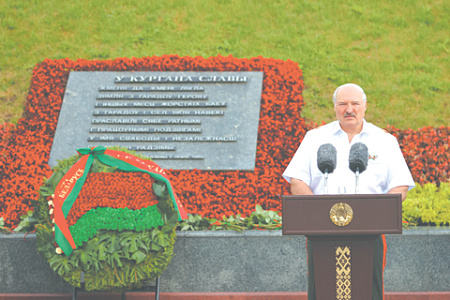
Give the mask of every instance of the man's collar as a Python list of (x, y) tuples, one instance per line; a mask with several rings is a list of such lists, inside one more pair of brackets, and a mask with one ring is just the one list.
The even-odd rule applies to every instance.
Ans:
[(337, 120), (332, 123), (333, 125), (331, 129), (332, 129), (332, 133), (333, 135), (339, 133), (337, 132), (343, 131), (338, 120)]
[[(333, 122), (332, 133), (333, 134), (335, 134), (341, 131), (346, 134), (347, 134), (341, 127), (339, 121), (337, 120)], [(368, 125), (369, 123), (364, 120), (366, 119), (363, 119), (363, 126), (361, 132), (358, 134), (369, 133), (370, 129), (370, 125)]]
[(360, 134), (364, 133), (368, 133), (369, 129), (369, 125), (368, 124), (365, 120), (364, 118), (363, 121), (363, 126), (361, 131)]

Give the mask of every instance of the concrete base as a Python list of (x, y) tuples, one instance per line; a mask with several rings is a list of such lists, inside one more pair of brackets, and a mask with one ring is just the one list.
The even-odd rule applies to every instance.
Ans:
[[(307, 296), (306, 292), (265, 292), (243, 293), (233, 293), (230, 292), (226, 293), (164, 293), (160, 294), (160, 299), (169, 300), (256, 300), (307, 300)], [(450, 300), (450, 292), (385, 292), (385, 300)], [(68, 300), (72, 299), (72, 295), (67, 294), (0, 294), (0, 300), (41, 300), (64, 299)], [(121, 295), (117, 293), (81, 293), (77, 296), (77, 300), (108, 300), (121, 299)], [(155, 300), (154, 294), (143, 293), (131, 292), (126, 294), (126, 300)]]
[[(234, 292), (243, 293), (302, 292), (307, 290), (305, 238), (301, 236), (282, 236), (281, 231), (249, 231), (238, 233), (226, 231), (206, 232), (178, 232), (174, 250), (175, 256), (161, 278), (161, 293), (227, 293)], [(450, 229), (442, 228), (421, 228), (405, 230), (403, 235), (387, 235), (388, 246), (387, 265), (385, 272), (385, 292), (415, 292), (450, 291), (450, 257), (447, 252), (450, 247)], [(37, 253), (35, 245), (36, 239), (35, 235), (11, 234), (13, 235), (0, 235), (0, 294), (38, 294), (71, 293), (73, 288), (62, 280)]]

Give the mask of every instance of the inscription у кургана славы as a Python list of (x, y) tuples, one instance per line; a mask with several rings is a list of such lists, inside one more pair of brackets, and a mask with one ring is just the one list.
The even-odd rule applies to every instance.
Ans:
[(248, 81), (247, 75), (237, 75), (236, 73), (251, 73), (249, 72), (237, 72), (231, 75), (224, 75), (213, 72), (213, 74), (209, 75), (185, 75), (181, 74), (165, 75), (141, 75), (119, 76), (115, 77), (115, 83), (182, 83), (201, 83), (199, 82), (208, 83), (244, 83)]
[(244, 170), (254, 170), (263, 73), (257, 72), (71, 72), (67, 86), (50, 157), (49, 165), (55, 165), (57, 160), (67, 157), (68, 153), (74, 153), (76, 148), (97, 146), (122, 146), (149, 156), (166, 169)]

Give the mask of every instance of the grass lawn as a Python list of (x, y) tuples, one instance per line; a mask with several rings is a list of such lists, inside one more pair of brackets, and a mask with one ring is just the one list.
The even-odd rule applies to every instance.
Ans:
[(369, 105), (366, 119), (383, 128), (388, 124), (401, 128), (415, 129), (426, 126), (448, 126), (450, 122), (449, 71), (450, 2), (445, 0), (347, 1), (319, 0), (315, 1), (297, 0), (212, 0), (120, 1), (88, 0), (70, 1), (48, 0), (0, 0), (0, 122), (16, 122), (21, 116), (26, 99), (33, 66), (46, 58), (57, 59), (61, 58), (110, 59), (121, 57), (139, 57), (168, 54), (210, 57), (218, 54), (246, 58), (261, 56), (297, 62), (304, 73), (305, 88), (304, 95), (306, 104), (302, 113), (307, 119), (316, 122), (334, 120), (331, 97), (337, 85), (347, 82), (359, 83), (366, 91)]

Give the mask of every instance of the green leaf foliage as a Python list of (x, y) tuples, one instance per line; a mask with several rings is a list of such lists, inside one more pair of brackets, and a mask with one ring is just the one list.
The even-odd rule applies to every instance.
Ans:
[(443, 183), (438, 187), (434, 184), (428, 183), (422, 186), (417, 184), (415, 188), (408, 193), (408, 197), (403, 203), (403, 220), (412, 225), (433, 225), (438, 226), (450, 224), (450, 183)]
[(54, 192), (58, 183), (62, 178), (64, 175), (66, 173), (60, 170), (59, 171), (55, 171), (50, 178), (45, 181), (47, 183), (40, 188), (39, 192), (43, 197), (51, 196)]
[(240, 232), (244, 230), (260, 229), (263, 230), (277, 230), (282, 228), (281, 224), (282, 218), (279, 212), (275, 211), (265, 210), (259, 205), (256, 205), (255, 210), (248, 218), (244, 218), (239, 215), (227, 217), (223, 217), (222, 222), (215, 219), (204, 218), (199, 215), (188, 215), (188, 219), (180, 222), (178, 228), (182, 231), (193, 230), (191, 231), (206, 230), (234, 230)]
[(179, 225), (179, 229), (182, 231), (189, 231), (187, 230), (194, 231), (204, 230), (208, 229), (211, 223), (210, 223), (209, 219), (205, 218), (204, 218), (200, 215), (195, 215), (189, 214), (187, 219), (182, 221)]
[(117, 169), (117, 167), (111, 166), (106, 165), (95, 159), (92, 164), (90, 171), (90, 172), (94, 173), (105, 172), (115, 172)]
[(115, 231), (101, 231), (78, 248), (69, 256), (55, 254), (54, 239), (50, 224), (38, 224), (37, 229), (37, 245), (38, 251), (49, 263), (51, 268), (72, 285), (80, 287), (81, 271), (85, 272), (86, 290), (123, 290), (140, 287), (144, 281), (152, 280), (161, 274), (171, 259), (176, 235), (175, 230), (176, 226), (172, 226), (170, 230), (168, 224), (152, 230), (145, 230), (140, 232), (127, 230), (121, 232)]
[(34, 216), (34, 215), (33, 211), (28, 211), (27, 214), (20, 217), (21, 221), (18, 226), (14, 229), (15, 232), (26, 231), (30, 231), (34, 230), (35, 225), (37, 224), (37, 220)]
[(159, 182), (155, 182), (154, 184), (153, 182), (153, 188), (155, 195), (159, 197), (163, 197), (166, 192), (166, 188), (165, 184)]
[(4, 227), (4, 221), (3, 217), (1, 218), (0, 219), (0, 233), (5, 232), (7, 233), (11, 233), (12, 232), (10, 228)]
[(68, 273), (73, 270), (76, 266), (77, 262), (72, 260), (68, 257), (61, 255), (57, 255), (52, 258), (49, 262), (50, 263), (50, 267), (61, 276), (63, 277), (66, 273)]
[(281, 216), (279, 212), (267, 210), (263, 210), (261, 206), (257, 205), (254, 212), (251, 214), (249, 222), (251, 221), (251, 225), (252, 224), (254, 228), (271, 229), (276, 229), (281, 228), (282, 217)]

